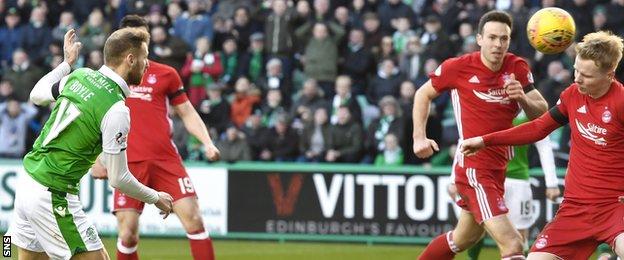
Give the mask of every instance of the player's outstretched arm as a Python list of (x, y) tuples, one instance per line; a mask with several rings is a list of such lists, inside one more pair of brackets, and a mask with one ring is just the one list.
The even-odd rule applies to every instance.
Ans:
[[(554, 130), (562, 125), (556, 121), (551, 114), (552, 113), (546, 113), (537, 119), (506, 130), (496, 132), (485, 135), (481, 137), (476, 137), (465, 140), (461, 143), (460, 151), (467, 156), (475, 154), (480, 149), (487, 146), (508, 145), (521, 145), (533, 143), (544, 138)], [(556, 107), (552, 109), (557, 111), (558, 108)]]
[(82, 46), (80, 42), (76, 42), (76, 34), (75, 29), (71, 29), (65, 34), (63, 50), (64, 48), (64, 61), (54, 69), (39, 80), (35, 85), (30, 94), (30, 99), (34, 104), (41, 105), (46, 105), (55, 100), (58, 95), (59, 94), (63, 84), (56, 84), (71, 72), (71, 66), (75, 63), (79, 56), (80, 50)]
[(196, 111), (191, 104), (189, 100), (183, 103), (173, 107), (175, 112), (179, 115), (183, 122), (186, 129), (190, 133), (199, 140), (201, 141), (204, 146), (205, 150), (205, 154), (206, 158), (213, 162), (220, 159), (220, 153), (209, 136), (206, 126)]
[(544, 175), (546, 186), (546, 197), (552, 201), (555, 201), (561, 194), (558, 184), (558, 180), (556, 174), (556, 168), (554, 159), (554, 155), (550, 144), (550, 140), (548, 136), (547, 137), (535, 143), (540, 159), (541, 164)]
[(155, 205), (162, 210), (165, 217), (171, 212), (172, 200), (168, 194), (156, 191), (144, 185), (137, 180), (128, 169), (126, 152), (127, 144), (127, 138), (130, 127), (130, 121), (129, 110), (125, 105), (123, 101), (119, 101), (109, 109), (102, 120), (101, 124), (102, 152), (99, 157), (107, 172), (109, 183), (112, 187), (118, 189), (123, 193), (138, 200)]
[(439, 95), (432, 85), (431, 80), (429, 80), (418, 89), (414, 96), (413, 115), (412, 113), (413, 121), (413, 140), (414, 138), (413, 152), (420, 158), (426, 158), (432, 155), (434, 152), (439, 150), (437, 143), (433, 140), (426, 137), (426, 123), (429, 113), (431, 101)]

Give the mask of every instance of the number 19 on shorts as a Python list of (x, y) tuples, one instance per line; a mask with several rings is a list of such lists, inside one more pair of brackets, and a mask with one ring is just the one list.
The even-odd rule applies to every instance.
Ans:
[(193, 193), (194, 193), (194, 188), (191, 181), (189, 177), (186, 177), (182, 178), (178, 178), (178, 181), (180, 188), (182, 194)]

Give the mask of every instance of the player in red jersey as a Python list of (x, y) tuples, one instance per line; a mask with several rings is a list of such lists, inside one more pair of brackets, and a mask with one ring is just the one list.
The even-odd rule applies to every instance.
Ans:
[(615, 79), (615, 71), (624, 51), (623, 39), (608, 32), (597, 32), (586, 35), (576, 48), (575, 73), (575, 82), (561, 93), (558, 104), (547, 113), (533, 121), (514, 128), (469, 139), (462, 143), (461, 152), (467, 155), (474, 154), (480, 149), (491, 146), (528, 144), (544, 137), (557, 128), (569, 123), (571, 130), (571, 150), (565, 182), (564, 200), (552, 222), (548, 224), (536, 240), (529, 255), (529, 259), (588, 259), (600, 243), (609, 243), (619, 257), (624, 257), (624, 204), (620, 203), (624, 198), (624, 161), (621, 156), (624, 152), (624, 86)]
[[(425, 125), (431, 101), (444, 91), (450, 90), (459, 132), (460, 140), (512, 127), (512, 121), (522, 108), (530, 119), (536, 118), (547, 110), (547, 104), (539, 92), (534, 89), (532, 76), (528, 64), (521, 58), (507, 52), (509, 46), (512, 23), (511, 18), (506, 12), (492, 11), (485, 14), (480, 20), (478, 28), (477, 41), (481, 48), (480, 51), (449, 59), (442, 63), (430, 76), (430, 80), (420, 87), (414, 98), (413, 118), (414, 124), (414, 153), (421, 158), (430, 157), (438, 148), (437, 143), (425, 136)], [(524, 259), (522, 252), (523, 240), (506, 215), (508, 211), (504, 201), (504, 185), (506, 164), (513, 155), (513, 146), (488, 148), (477, 156), (465, 158), (460, 154), (455, 158), (454, 169), (456, 178), (455, 182), (459, 198), (457, 203), (462, 209), (456, 229), (433, 239), (419, 259), (452, 259), (455, 254), (468, 248), (478, 241), (487, 231), (496, 242), (500, 250), (503, 259)]]
[[(168, 115), (168, 103), (172, 106), (174, 111), (181, 117), (187, 130), (204, 144), (206, 158), (216, 161), (219, 157), (219, 151), (213, 144), (205, 125), (186, 96), (181, 79), (174, 68), (151, 60), (139, 86), (129, 86), (133, 94), (125, 101), (130, 110), (132, 132), (130, 131), (128, 139), (128, 162), (130, 170), (138, 180), (148, 186), (169, 192), (174, 199), (173, 211), (179, 218), (187, 234), (194, 259), (215, 259), (212, 243), (204, 226), (193, 185), (185, 170), (180, 157), (171, 139), (171, 124)], [(137, 249), (138, 245), (138, 220), (145, 204), (114, 190), (114, 213), (118, 220), (119, 236), (117, 246), (117, 259), (138, 259)], [(129, 14), (121, 22), (120, 27), (135, 27), (148, 29), (147, 22), (139, 16)], [(92, 169), (93, 177), (106, 177), (105, 169), (97, 165)]]

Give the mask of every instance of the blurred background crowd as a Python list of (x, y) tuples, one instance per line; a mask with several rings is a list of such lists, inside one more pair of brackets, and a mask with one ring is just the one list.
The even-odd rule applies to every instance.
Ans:
[[(576, 21), (577, 40), (587, 33), (598, 30), (608, 30), (624, 36), (624, 0), (316, 0), (73, 0), (0, 0), (0, 158), (20, 158), (28, 151), (49, 115), (50, 107), (37, 107), (28, 102), (28, 94), (40, 77), (63, 61), (62, 40), (67, 29), (76, 28), (83, 47), (78, 67), (99, 68), (103, 63), (102, 48), (107, 37), (127, 13), (145, 16), (151, 27), (150, 59), (169, 65), (178, 70), (190, 99), (207, 126), (225, 161), (278, 161), (362, 163), (380, 165), (424, 164), (438, 166), (451, 164), (458, 136), (449, 96), (445, 94), (435, 100), (427, 124), (427, 135), (441, 144), (442, 150), (431, 159), (421, 160), (413, 156), (411, 112), (415, 90), (428, 80), (428, 75), (445, 59), (477, 50), (476, 27), (481, 15), (493, 9), (509, 11), (514, 20), (510, 51), (527, 59), (531, 65), (537, 87), (552, 107), (557, 100), (559, 93), (573, 81), (574, 47), (559, 55), (545, 55), (535, 52), (526, 39), (526, 24), (531, 15), (540, 8), (558, 6), (570, 12)], [(174, 141), (184, 159), (192, 161), (203, 160), (202, 145), (185, 131), (180, 119), (171, 114)], [(566, 166), (570, 129), (564, 127), (552, 136), (558, 166)], [(621, 70), (617, 70), (618, 79), (624, 78)]]

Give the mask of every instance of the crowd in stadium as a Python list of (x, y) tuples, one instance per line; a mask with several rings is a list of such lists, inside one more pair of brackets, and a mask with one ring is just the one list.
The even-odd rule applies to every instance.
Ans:
[[(476, 25), (483, 14), (494, 9), (509, 11), (514, 20), (510, 51), (527, 59), (531, 65), (536, 86), (551, 106), (555, 104), (561, 91), (573, 81), (574, 47), (559, 55), (544, 55), (535, 51), (528, 43), (525, 26), (532, 13), (543, 7), (558, 6), (570, 12), (576, 21), (578, 39), (587, 33), (605, 29), (624, 36), (624, 0), (541, 0), (332, 0), (287, 1), (281, 0), (112, 0), (77, 1), (0, 0), (0, 158), (20, 158), (28, 151), (50, 113), (48, 107), (37, 107), (28, 101), (28, 95), (37, 81), (63, 61), (62, 37), (69, 28), (77, 28), (83, 54), (76, 67), (99, 68), (103, 63), (102, 49), (107, 36), (116, 29), (121, 18), (128, 14), (138, 14), (146, 17), (151, 27), (150, 59), (172, 66), (178, 71), (190, 100), (210, 130), (224, 161), (283, 161), (367, 163), (380, 165), (423, 164), (412, 152), (412, 105), (414, 92), (445, 59), (477, 50)], [(442, 150), (427, 163), (450, 166), (458, 137), (450, 99), (447, 93), (435, 100), (427, 124), (427, 136), (442, 144)], [(204, 160), (201, 143), (189, 136), (180, 119), (171, 115), (174, 140), (184, 160)], [(554, 139), (559, 166), (565, 165), (570, 133), (565, 127)], [(621, 81), (624, 75), (620, 69), (617, 75)]]

